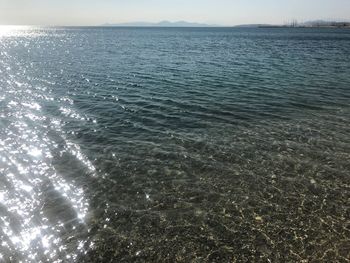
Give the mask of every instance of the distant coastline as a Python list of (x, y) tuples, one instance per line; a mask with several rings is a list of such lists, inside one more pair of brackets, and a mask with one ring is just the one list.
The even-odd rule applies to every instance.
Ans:
[(299, 25), (295, 26), (287, 25), (266, 25), (258, 26), (258, 28), (350, 28), (350, 23), (336, 23), (338, 24), (330, 25)]
[(302, 23), (299, 23), (295, 20), (291, 21), (282, 25), (264, 24), (254, 24), (240, 25), (235, 27), (243, 27), (262, 28), (350, 28), (350, 22), (327, 21), (321, 20), (310, 21)]
[(330, 21), (318, 20), (299, 23), (295, 20), (291, 21), (282, 25), (274, 24), (246, 24), (231, 26), (227, 26), (211, 24), (199, 23), (195, 22), (179, 21), (173, 22), (169, 21), (151, 22), (138, 22), (116, 23), (106, 23), (99, 26), (108, 27), (203, 27), (210, 27), (241, 28), (350, 28), (350, 22), (344, 21)]

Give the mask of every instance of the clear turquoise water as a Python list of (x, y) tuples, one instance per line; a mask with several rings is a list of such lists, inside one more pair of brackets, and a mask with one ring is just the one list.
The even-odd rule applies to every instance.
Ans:
[(346, 262), (350, 252), (349, 200), (350, 196), (350, 31), (338, 29), (286, 29), (72, 28), (1, 28), (0, 36), (0, 262), (176, 262), (298, 262), (304, 261)]

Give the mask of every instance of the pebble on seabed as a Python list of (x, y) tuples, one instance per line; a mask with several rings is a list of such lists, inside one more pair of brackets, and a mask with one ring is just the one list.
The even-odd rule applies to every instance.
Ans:
[(258, 223), (262, 223), (263, 222), (263, 218), (260, 216), (256, 216), (255, 219)]

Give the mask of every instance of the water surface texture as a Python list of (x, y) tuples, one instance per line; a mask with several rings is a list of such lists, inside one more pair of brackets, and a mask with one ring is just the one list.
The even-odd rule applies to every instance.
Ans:
[(85, 28), (59, 28), (1, 27), (0, 32), (0, 262), (349, 262), (350, 249), (350, 31), (338, 29), (273, 29)]

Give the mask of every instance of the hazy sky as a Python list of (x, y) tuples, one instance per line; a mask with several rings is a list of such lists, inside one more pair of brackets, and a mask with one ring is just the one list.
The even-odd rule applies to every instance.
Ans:
[(248, 23), (282, 23), (295, 19), (301, 21), (319, 19), (343, 19), (350, 20), (350, 0), (0, 0), (0, 24), (43, 25), (97, 25), (105, 23), (114, 23), (136, 21), (145, 21), (154, 22), (164, 20), (176, 21), (181, 20), (226, 25), (234, 25)]

